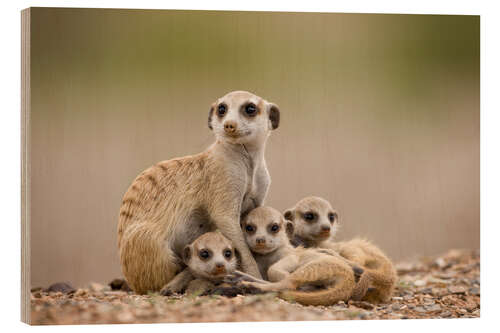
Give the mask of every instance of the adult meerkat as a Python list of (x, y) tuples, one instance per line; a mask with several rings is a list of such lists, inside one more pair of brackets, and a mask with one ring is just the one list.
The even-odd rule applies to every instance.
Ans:
[[(280, 296), (285, 299), (292, 299), (302, 304), (309, 305), (332, 305), (342, 300), (347, 301), (352, 295), (356, 282), (354, 269), (341, 257), (333, 251), (315, 249), (295, 248), (291, 245), (287, 235), (293, 234), (293, 224), (289, 221), (285, 221), (281, 213), (270, 207), (258, 207), (250, 212), (242, 221), (242, 225), (247, 243), (254, 255), (262, 275), (271, 282), (259, 280), (250, 277), (242, 276), (246, 281), (240, 282), (245, 285), (255, 287), (263, 291), (278, 291)], [(239, 274), (235, 274), (236, 279)]]
[(218, 99), (210, 108), (207, 126), (214, 132), (216, 140), (208, 149), (199, 154), (160, 162), (142, 172), (132, 183), (124, 196), (120, 210), (118, 228), (118, 247), (123, 274), (134, 291), (141, 294), (159, 290), (185, 268), (181, 259), (183, 248), (203, 233), (217, 229), (234, 244), (241, 257), (242, 269), (253, 276), (261, 277), (256, 263), (245, 242), (240, 225), (240, 215), (262, 204), (266, 196), (270, 182), (264, 155), (266, 143), (271, 131), (278, 127), (280, 118), (278, 106), (248, 92), (234, 91)]
[(382, 250), (367, 240), (358, 238), (342, 242), (333, 242), (332, 239), (335, 235), (338, 223), (338, 213), (333, 209), (328, 201), (319, 197), (306, 197), (298, 202), (294, 207), (285, 211), (284, 216), (288, 221), (292, 221), (294, 225), (294, 233), (290, 240), (296, 246), (301, 245), (308, 248), (321, 248), (332, 249), (337, 252), (343, 257), (361, 266), (364, 270), (355, 292), (354, 299), (362, 299), (373, 303), (386, 302), (390, 300), (397, 280), (397, 273), (390, 259), (384, 254)]
[(183, 251), (183, 260), (188, 267), (176, 276), (160, 291), (164, 295), (169, 295), (173, 293), (180, 293), (184, 291), (189, 294), (192, 293), (202, 294), (214, 289), (216, 285), (221, 283), (226, 276), (236, 270), (238, 263), (232, 243), (219, 232), (209, 232), (200, 236), (189, 245), (186, 246)]

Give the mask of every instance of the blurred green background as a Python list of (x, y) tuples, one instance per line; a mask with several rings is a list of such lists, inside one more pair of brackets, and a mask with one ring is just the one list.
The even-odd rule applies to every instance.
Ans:
[(283, 211), (308, 194), (326, 197), (340, 212), (342, 227), (338, 240), (360, 235), (375, 241), (395, 260), (440, 253), (449, 248), (479, 248), (479, 58), (479, 16), (353, 14), (80, 9), (33, 8), (31, 18), (31, 264), (31, 286), (44, 286), (57, 281), (69, 281), (78, 287), (92, 281), (106, 282), (121, 275), (117, 250), (116, 229), (121, 198), (136, 175), (158, 161), (200, 152), (214, 140), (206, 122), (209, 106), (217, 98), (232, 90), (247, 90), (281, 106), (281, 125), (269, 140), (266, 155), (272, 183), (266, 203)]

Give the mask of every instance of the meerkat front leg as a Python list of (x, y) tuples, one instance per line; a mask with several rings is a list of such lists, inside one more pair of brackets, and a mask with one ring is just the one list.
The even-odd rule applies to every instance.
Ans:
[(189, 295), (202, 295), (206, 294), (211, 290), (215, 289), (215, 285), (213, 282), (203, 279), (193, 279), (189, 284), (186, 288), (186, 289), (185, 293)]
[(189, 284), (195, 277), (191, 273), (187, 267), (182, 272), (178, 273), (170, 282), (161, 289), (160, 294), (164, 296), (169, 296), (175, 293), (180, 293), (187, 288)]
[(256, 171), (255, 178), (255, 185), (256, 189), (253, 200), (254, 200), (255, 208), (263, 205), (265, 199), (267, 195), (268, 190), (271, 180), (270, 176), (264, 161), (263, 160), (263, 164), (259, 166)]
[(263, 291), (277, 291), (282, 290), (293, 287), (287, 278), (291, 275), (289, 274), (298, 268), (300, 263), (299, 258), (295, 255), (288, 255), (269, 267), (267, 274), (269, 279), (272, 283), (267, 282), (263, 283), (259, 282), (242, 281), (241, 283), (244, 285), (254, 287), (259, 289)]
[(286, 279), (290, 274), (292, 272), (299, 266), (299, 258), (295, 255), (288, 255), (268, 268), (268, 277), (271, 282), (277, 282)]

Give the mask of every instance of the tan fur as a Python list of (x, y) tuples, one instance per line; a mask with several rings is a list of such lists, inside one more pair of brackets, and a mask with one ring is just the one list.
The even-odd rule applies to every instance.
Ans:
[[(260, 207), (251, 211), (242, 221), (242, 225), (247, 243), (254, 255), (261, 271), (272, 283), (250, 279), (252, 281), (243, 283), (260, 289), (264, 291), (278, 291), (281, 298), (293, 300), (306, 305), (332, 305), (342, 300), (346, 301), (350, 298), (356, 284), (353, 269), (343, 258), (333, 251), (324, 251), (315, 249), (295, 248), (289, 242), (287, 232), (292, 233), (293, 226), (291, 222), (286, 222), (281, 213), (271, 207)], [(276, 232), (271, 229), (274, 225), (280, 226)]]
[[(279, 123), (279, 111), (277, 106), (253, 94), (241, 90), (224, 95), (212, 105), (209, 114), (209, 128), (213, 130), (217, 141), (206, 150), (199, 154), (161, 162), (145, 170), (134, 180), (124, 196), (120, 210), (118, 229), (118, 244), (122, 271), (133, 290), (138, 293), (160, 290), (184, 268), (181, 258), (183, 248), (205, 232), (219, 229), (225, 237), (231, 240), (241, 256), (243, 271), (260, 278), (256, 263), (244, 240), (239, 221), (242, 214), (262, 204), (266, 196), (270, 181), (264, 157), (265, 145), (271, 130), (277, 128)], [(247, 104), (252, 102), (259, 110), (252, 118), (244, 112)], [(221, 117), (218, 113), (218, 108), (223, 103), (228, 111)]]
[[(214, 288), (216, 284), (221, 282), (226, 275), (232, 273), (236, 270), (238, 263), (232, 243), (219, 232), (209, 232), (200, 236), (191, 244), (185, 247), (183, 255), (184, 262), (188, 267), (168, 283), (160, 292), (163, 295), (169, 295), (173, 293), (180, 293), (184, 291), (189, 294), (195, 293), (200, 294)], [(200, 252), (205, 252), (210, 256), (207, 258), (203, 258)], [(225, 257), (227, 251), (230, 256)]]
[[(293, 222), (294, 226), (294, 235), (291, 241), (296, 245), (301, 245), (306, 247), (332, 249), (348, 260), (361, 266), (364, 270), (353, 294), (353, 299), (369, 301), (373, 303), (388, 302), (391, 298), (397, 279), (397, 273), (390, 259), (375, 245), (367, 240), (358, 238), (349, 241), (339, 242), (333, 242), (332, 239), (334, 237), (338, 222), (338, 214), (332, 223), (328, 218), (328, 214), (337, 213), (325, 199), (317, 197), (306, 197), (298, 202), (293, 208), (287, 210), (284, 214), (287, 219)], [(318, 234), (318, 225), (325, 224), (332, 224), (330, 235)], [(303, 217), (307, 212), (311, 212), (318, 216), (314, 222), (308, 221)]]

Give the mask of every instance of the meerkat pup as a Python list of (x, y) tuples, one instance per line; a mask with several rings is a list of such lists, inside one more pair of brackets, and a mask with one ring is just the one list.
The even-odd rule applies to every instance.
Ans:
[(278, 291), (281, 298), (292, 299), (302, 304), (309, 305), (332, 305), (342, 300), (346, 301), (350, 298), (356, 284), (354, 270), (345, 260), (333, 251), (327, 251), (315, 249), (295, 248), (291, 245), (287, 234), (291, 236), (293, 232), (293, 223), (285, 220), (280, 212), (270, 207), (258, 207), (250, 212), (242, 221), (242, 225), (247, 243), (254, 255), (262, 275), (271, 282), (259, 280), (245, 275), (242, 284), (252, 286), (264, 291)]
[(214, 289), (216, 285), (221, 283), (227, 274), (233, 273), (236, 269), (238, 264), (234, 249), (232, 243), (219, 232), (209, 232), (200, 236), (189, 245), (186, 246), (183, 251), (183, 261), (188, 266), (162, 289), (162, 294), (167, 296), (173, 293), (180, 293), (185, 291), (189, 294), (195, 293), (202, 294)]
[(285, 211), (283, 217), (294, 224), (294, 232), (291, 240), (294, 246), (302, 245), (307, 248), (319, 248), (332, 249), (348, 260), (361, 266), (364, 271), (358, 283), (353, 298), (358, 300), (362, 299), (373, 303), (388, 302), (391, 298), (397, 279), (397, 273), (390, 259), (376, 246), (367, 240), (358, 238), (342, 242), (333, 242), (332, 239), (335, 235), (338, 223), (338, 213), (333, 209), (328, 201), (319, 197), (306, 197), (298, 202), (294, 207)]
[(205, 151), (199, 154), (160, 162), (142, 172), (132, 183), (123, 197), (119, 215), (118, 232), (118, 247), (123, 274), (134, 291), (140, 294), (161, 289), (183, 269), (181, 257), (183, 249), (203, 233), (217, 229), (232, 242), (241, 257), (243, 271), (257, 277), (261, 277), (257, 265), (245, 242), (240, 225), (240, 215), (262, 204), (267, 194), (270, 178), (264, 157), (266, 143), (271, 131), (279, 127), (280, 111), (276, 105), (246, 91), (234, 91), (216, 100), (209, 109), (208, 126), (214, 133), (216, 141)]

